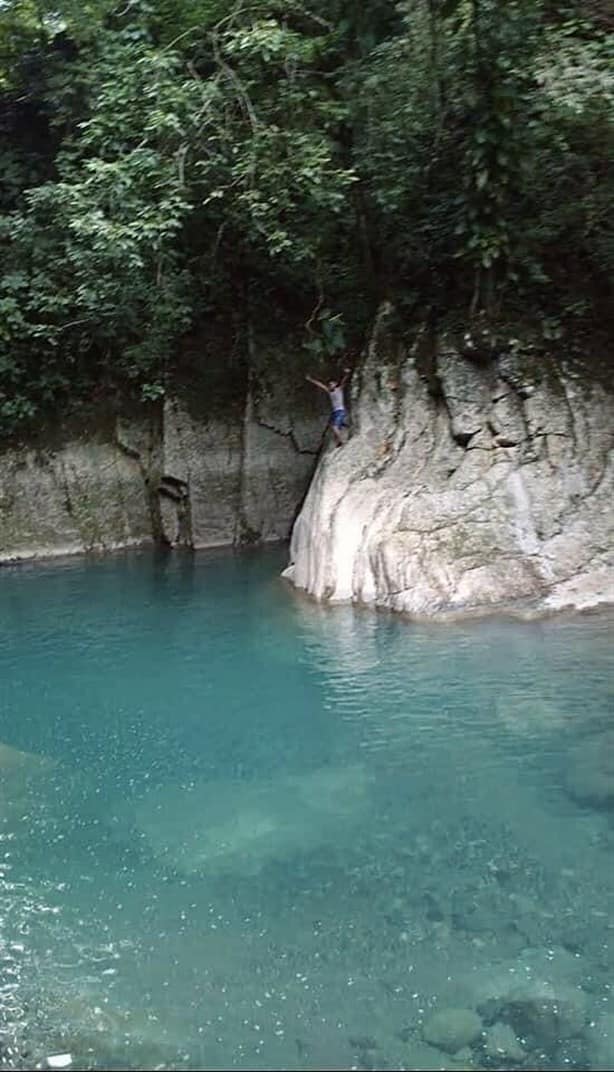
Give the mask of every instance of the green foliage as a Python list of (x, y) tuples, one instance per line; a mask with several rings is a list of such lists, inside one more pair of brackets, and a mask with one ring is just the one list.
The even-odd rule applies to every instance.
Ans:
[[(56, 158), (56, 178), (24, 192), (21, 211), (7, 214), (3, 222), (3, 241), (10, 244), (12, 271), (0, 279), (5, 311), (2, 335), (10, 376), (1, 410), (7, 431), (15, 430), (14, 391), (27, 391), (31, 416), (76, 392), (90, 391), (102, 376), (109, 386), (123, 383), (148, 384), (148, 396), (163, 375), (174, 340), (191, 323), (185, 273), (179, 265), (177, 239), (190, 208), (173, 154), (181, 112), (169, 61), (137, 41), (127, 42), (120, 37), (104, 43), (88, 89), (92, 110), (65, 141)], [(111, 113), (123, 115), (120, 133)], [(127, 65), (128, 55), (137, 62)]]
[(238, 347), (259, 324), (267, 331), (302, 322), (305, 356), (329, 362), (357, 341), (382, 295), (400, 303), (496, 314), (521, 309), (544, 319), (544, 331), (557, 339), (569, 323), (580, 324), (609, 308), (614, 267), (613, 194), (614, 60), (611, 27), (598, 0), (575, 15), (569, 3), (541, 0), (371, 0), (359, 6), (349, 0), (256, 0), (249, 5), (211, 0), (86, 0), (3, 0), (0, 4), (0, 249), (0, 434), (16, 434), (29, 423), (101, 394), (132, 394), (147, 403), (162, 397), (175, 370), (186, 332), (204, 339), (221, 320), (232, 324)]
[(320, 309), (308, 325), (310, 340), (305, 344), (305, 348), (314, 359), (319, 362), (323, 360), (330, 361), (338, 357), (345, 350), (347, 343), (347, 334), (342, 314), (333, 314), (329, 308)]

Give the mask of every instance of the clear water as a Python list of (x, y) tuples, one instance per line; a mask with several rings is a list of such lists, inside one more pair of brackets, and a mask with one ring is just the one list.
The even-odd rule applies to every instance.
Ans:
[[(30, 756), (1, 752), (0, 1000), (5, 1065), (69, 1051), (79, 1068), (259, 1069), (394, 1068), (513, 1066), (487, 1041), (494, 1022), (512, 1025), (523, 1049), (513, 1068), (605, 1068), (614, 962), (612, 924), (612, 813), (577, 801), (568, 792), (570, 764), (578, 740), (606, 729), (612, 712), (611, 615), (528, 623), (500, 620), (432, 628), (348, 608), (321, 609), (297, 597), (278, 579), (279, 553), (238, 556), (224, 554), (163, 558), (144, 555), (2, 571), (0, 581), (0, 741)], [(423, 1026), (435, 1009), (479, 1008), (485, 1030), (457, 1060), (424, 1049)]]

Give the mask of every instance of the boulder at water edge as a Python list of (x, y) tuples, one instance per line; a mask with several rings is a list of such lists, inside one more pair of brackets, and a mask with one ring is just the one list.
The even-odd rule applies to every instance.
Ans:
[(460, 341), (420, 330), (409, 341), (403, 325), (395, 326), (394, 311), (385, 306), (378, 317), (370, 347), (353, 383), (351, 441), (341, 450), (324, 451), (293, 531), (287, 579), (319, 600), (376, 605), (416, 616), (449, 616), (511, 607), (532, 614), (566, 607), (583, 608), (614, 602), (614, 510), (614, 392), (597, 381), (588, 361), (583, 373), (561, 353), (546, 355), (515, 339), (501, 339), (485, 364), (469, 359)]

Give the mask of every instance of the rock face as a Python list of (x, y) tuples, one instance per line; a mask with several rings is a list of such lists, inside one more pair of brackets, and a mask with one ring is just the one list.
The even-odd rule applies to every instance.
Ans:
[(168, 401), (164, 409), (163, 472), (172, 476), (180, 498), (163, 494), (162, 512), (164, 533), (171, 544), (189, 543), (195, 547), (287, 539), (295, 516), (312, 476), (326, 421), (312, 411), (306, 414), (289, 407), (288, 400), (271, 395), (259, 397), (253, 392), (248, 392), (243, 410), (232, 419), (194, 415), (178, 398)]
[(202, 547), (286, 539), (311, 477), (326, 421), (315, 409), (304, 413), (305, 399), (288, 398), (288, 389), (276, 405), (275, 393), (252, 386), (232, 407), (199, 405), (191, 408), (179, 397), (169, 398), (162, 409), (154, 409), (146, 416), (116, 416), (92, 430), (64, 435), (57, 444), (15, 446), (0, 453), (0, 562), (125, 547), (154, 541), (171, 546)]
[(469, 346), (453, 348), (445, 339), (428, 342), (425, 335), (410, 346), (391, 335), (391, 309), (382, 309), (353, 397), (353, 435), (343, 450), (328, 450), (321, 460), (293, 532), (288, 579), (318, 599), (372, 604), (419, 616), (444, 615), (522, 605), (535, 611), (588, 607), (614, 601), (613, 535), (614, 443), (614, 396), (583, 374), (541, 355), (527, 355), (515, 341), (480, 360)]

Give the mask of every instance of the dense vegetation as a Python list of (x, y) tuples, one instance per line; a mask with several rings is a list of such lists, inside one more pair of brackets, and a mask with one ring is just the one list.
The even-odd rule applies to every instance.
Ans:
[(609, 328), (614, 268), (614, 74), (614, 20), (608, 0), (399, 0), (0, 0), (0, 435), (13, 435), (51, 413), (118, 392), (151, 401), (162, 396), (191, 337), (206, 355), (208, 341), (219, 339), (223, 360), (243, 361), (252, 331), (301, 330), (295, 355), (324, 360), (358, 341), (381, 297), (389, 296), (407, 312), (499, 318), (531, 317), (551, 336), (594, 323)]

